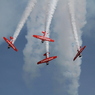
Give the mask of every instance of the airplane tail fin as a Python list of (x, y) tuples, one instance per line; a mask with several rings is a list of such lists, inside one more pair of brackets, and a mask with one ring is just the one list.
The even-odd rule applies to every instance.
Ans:
[(42, 31), (43, 35), (46, 31)]
[(44, 54), (43, 55), (43, 56), (47, 56), (47, 54), (48, 53), (49, 54), (51, 53), (49, 52), (48, 52)]
[(42, 55), (44, 56), (48, 55), (46, 54), (46, 53)]
[(11, 41), (13, 38), (11, 35), (10, 37)]
[(46, 35), (46, 31), (42, 31), (42, 32), (44, 35), (45, 37)]

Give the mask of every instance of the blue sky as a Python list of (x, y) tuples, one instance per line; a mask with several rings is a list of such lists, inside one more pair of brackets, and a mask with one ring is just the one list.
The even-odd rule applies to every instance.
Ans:
[(79, 91), (79, 95), (83, 95), (83, 94), (87, 95), (91, 94), (91, 95), (95, 94), (95, 89), (94, 91), (95, 85), (94, 86), (95, 82), (94, 79), (95, 77), (93, 73), (95, 72), (94, 65), (95, 67), (95, 63), (94, 60), (95, 62), (95, 57), (93, 56), (95, 56), (94, 52), (95, 40), (94, 42), (95, 38), (94, 36), (95, 34), (94, 30), (95, 31), (94, 25), (95, 23), (94, 19), (95, 21), (95, 14), (93, 10), (95, 9), (95, 7), (93, 6), (95, 3), (95, 1), (93, 0), (92, 1), (88, 0), (87, 1), (87, 16), (86, 14), (87, 23), (83, 29), (84, 32), (82, 37), (83, 41), (83, 44), (86, 45), (87, 45), (87, 47), (83, 54), (83, 56), (81, 68), (82, 70), (80, 78), (80, 84)]
[[(69, 95), (77, 95), (77, 91), (78, 95), (94, 95), (95, 93), (95, 89), (94, 91), (95, 85), (95, 78), (94, 74), (95, 70), (95, 64), (94, 59), (95, 61), (94, 55), (95, 57), (94, 51), (95, 41), (94, 43), (95, 38), (94, 33), (95, 35), (95, 20), (95, 15), (94, 11), (95, 7), (95, 1), (93, 0), (92, 1), (88, 0), (86, 2), (86, 22), (87, 22), (83, 28), (82, 29), (83, 32), (82, 37), (83, 45), (86, 45), (87, 47), (83, 52), (82, 64), (80, 64), (80, 60), (79, 59), (74, 63), (72, 60), (74, 54), (73, 53), (74, 50), (71, 45), (73, 41), (73, 38), (70, 26), (70, 23), (66, 5), (67, 1), (65, 0), (59, 0), (58, 5), (51, 23), (51, 27), (50, 28), (51, 32), (50, 37), (54, 39), (55, 39), (55, 43), (50, 43), (50, 56), (57, 55), (58, 55), (58, 59), (56, 59), (50, 62), (49, 66), (44, 65), (46, 64), (38, 65), (35, 63), (44, 58), (42, 55), (45, 53), (45, 44), (42, 44), (38, 39), (32, 38), (33, 33), (34, 34), (38, 34), (42, 35), (41, 32), (44, 28), (44, 22), (43, 18), (44, 14), (44, 7), (45, 2), (42, 1), (44, 0), (38, 0), (38, 1), (33, 10), (30, 16), (21, 31), (21, 32), (16, 41), (15, 44), (19, 51), (17, 52), (13, 51), (12, 49), (8, 50), (7, 48), (7, 44), (3, 41), (2, 37), (4, 36), (8, 38), (13, 35), (14, 32), (20, 20), (26, 6), (28, 2), (28, 0), (1, 0), (0, 3), (0, 34), (0, 62), (0, 95), (31, 95), (64, 95), (62, 94)], [(77, 89), (78, 83), (77, 85), (78, 82), (80, 86), (79, 86), (78, 90)], [(81, 70), (81, 73), (76, 70), (76, 67), (80, 72)], [(76, 17), (78, 15), (77, 11), (76, 13)], [(79, 78), (79, 80), (75, 79), (73, 78)], [(72, 77), (74, 73), (75, 77)], [(76, 93), (72, 93), (73, 90)], [(70, 75), (70, 77), (68, 76), (66, 75)], [(76, 65), (79, 64), (78, 66)], [(73, 88), (75, 89), (70, 89)]]

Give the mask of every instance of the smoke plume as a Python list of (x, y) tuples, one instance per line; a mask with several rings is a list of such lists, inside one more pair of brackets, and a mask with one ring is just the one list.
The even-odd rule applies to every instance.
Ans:
[(13, 43), (14, 43), (18, 36), (21, 30), (25, 23), (27, 19), (34, 7), (36, 2), (36, 0), (30, 0), (24, 12), (24, 14), (23, 14), (21, 19), (19, 23), (15, 32), (13, 36), (14, 40), (13, 38)]
[(74, 4), (74, 0), (70, 1), (72, 0), (68, 0), (69, 3), (68, 4), (70, 17), (72, 28), (73, 31), (72, 31), (76, 44), (78, 50), (80, 49), (79, 46), (80, 48), (79, 41), (78, 34), (76, 22), (75, 17), (75, 13)]
[[(70, 95), (78, 95), (79, 80), (80, 76), (81, 70), (80, 66), (82, 62), (81, 61), (78, 57), (77, 60), (73, 62), (73, 59), (76, 53), (77, 53), (76, 48), (76, 44), (78, 49), (80, 43), (80, 45), (82, 44), (82, 40), (81, 38), (83, 31), (80, 30), (84, 27), (85, 23), (86, 16), (85, 18), (86, 12), (86, 0), (70, 0), (69, 3), (70, 5), (68, 6), (68, 1), (66, 0), (60, 0), (58, 6), (56, 13), (54, 17), (54, 23), (52, 23), (54, 27), (53, 26), (53, 30), (57, 36), (55, 37), (57, 38), (55, 43), (55, 47), (52, 47), (55, 52), (56, 50), (56, 53), (58, 57), (56, 65), (57, 65), (54, 73), (55, 77), (53, 78), (57, 81), (53, 83), (58, 85), (58, 87), (55, 87), (55, 95), (63, 95), (61, 94)], [(70, 14), (68, 11), (68, 7), (70, 8)], [(76, 40), (77, 43), (76, 43), (75, 42), (75, 38)], [(72, 22), (72, 27), (71, 25)], [(76, 38), (73, 37), (75, 36)], [(71, 19), (70, 17), (71, 15)], [(73, 30), (72, 29), (73, 27)], [(73, 35), (72, 33), (73, 32)]]
[(26, 82), (32, 82), (30, 81), (35, 79), (35, 78), (40, 76), (40, 69), (39, 71), (40, 66), (43, 67), (41, 66), (43, 65), (38, 66), (37, 63), (37, 62), (41, 60), (43, 56), (43, 55), (45, 52), (45, 48), (44, 44), (41, 43), (41, 40), (37, 39), (31, 36), (34, 35), (41, 35), (42, 31), (41, 33), (42, 30), (43, 32), (45, 25), (44, 21), (45, 22), (44, 18), (45, 20), (45, 14), (44, 9), (45, 9), (43, 5), (45, 5), (46, 2), (42, 0), (39, 0), (41, 1), (37, 3), (34, 9), (32, 14), (30, 16), (28, 21), (27, 22), (27, 31), (28, 31), (26, 36), (27, 42), (27, 43), (23, 51), (25, 63), (23, 67), (24, 73), (25, 71), (24, 77)]
[[(46, 12), (46, 27), (47, 37), (49, 37), (50, 33), (50, 27), (53, 16), (57, 5), (58, 0), (50, 0), (48, 3), (47, 9)], [(49, 43), (50, 42), (46, 41), (46, 52), (49, 52)], [(47, 53), (48, 58), (49, 56), (49, 54)]]

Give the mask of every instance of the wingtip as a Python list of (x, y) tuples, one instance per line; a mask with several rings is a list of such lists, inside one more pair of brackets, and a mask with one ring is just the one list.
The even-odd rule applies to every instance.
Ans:
[(39, 63), (41, 62), (37, 62), (37, 65), (41, 64)]
[(55, 40), (52, 41), (55, 42)]
[(75, 58), (75, 56), (73, 59), (74, 62)]
[(17, 52), (18, 52), (18, 49), (14, 50)]

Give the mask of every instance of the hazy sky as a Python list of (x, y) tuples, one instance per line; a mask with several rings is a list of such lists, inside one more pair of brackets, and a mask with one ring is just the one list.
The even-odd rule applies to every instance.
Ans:
[(95, 26), (95, 11), (94, 13), (95, 7), (95, 1), (93, 0), (72, 0), (76, 4), (74, 5), (75, 11), (75, 17), (77, 25), (79, 40), (81, 44), (82, 41), (82, 46), (86, 45), (88, 47), (83, 51), (83, 55), (82, 60), (78, 58), (75, 62), (71, 61), (76, 53), (76, 44), (73, 37), (71, 25), (70, 20), (70, 16), (68, 10), (68, 5), (67, 0), (59, 0), (58, 4), (53, 17), (52, 20), (50, 28), (50, 37), (56, 41), (54, 43), (50, 43), (50, 56), (58, 56), (58, 58), (50, 62), (50, 63), (47, 67), (46, 64), (37, 65), (36, 63), (40, 60), (44, 58), (43, 54), (46, 52), (45, 47), (45, 43), (43, 44), (42, 45), (41, 41), (32, 37), (33, 34), (37, 34), (42, 35), (40, 32), (44, 30), (45, 20), (44, 21), (46, 10), (47, 2), (45, 2), (49, 0), (37, 0), (37, 2), (34, 8), (27, 21), (22, 29), (20, 34), (15, 42), (15, 45), (19, 51), (17, 52), (16, 52), (12, 49), (7, 50), (7, 45), (5, 41), (3, 41), (2, 37), (4, 36), (8, 38), (13, 35), (15, 31), (29, 0), (0, 0), (0, 35), (0, 61), (1, 59), (0, 66), (0, 95), (54, 95), (94, 95), (95, 93), (95, 78), (94, 74), (95, 70), (95, 47), (94, 49), (95, 44), (94, 39), (95, 41)]

